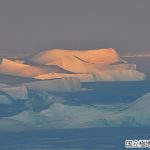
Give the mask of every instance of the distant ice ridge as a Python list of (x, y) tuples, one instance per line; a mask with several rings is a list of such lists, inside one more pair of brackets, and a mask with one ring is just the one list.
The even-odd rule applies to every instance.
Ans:
[(78, 78), (81, 82), (85, 82), (108, 81), (131, 81), (144, 80), (146, 76), (145, 75), (145, 74), (136, 70), (136, 65), (134, 64), (129, 64), (120, 57), (118, 53), (114, 49), (110, 48), (106, 49), (88, 50), (69, 50), (55, 49), (43, 51), (35, 55), (25, 59), (15, 59), (11, 60), (4, 58), (1, 63), (0, 66), (0, 73), (18, 76), (35, 78), (41, 80), (57, 78), (72, 77)]
[(51, 101), (51, 103), (48, 108), (42, 110), (38, 112), (34, 112), (31, 110), (22, 112), (17, 115), (8, 118), (6, 119), (11, 119), (27, 125), (33, 129), (43, 129), (58, 128), (56, 129), (65, 128), (75, 128), (108, 127), (139, 127), (150, 126), (150, 118), (149, 114), (150, 106), (150, 93), (148, 93), (131, 104), (127, 104), (105, 105), (92, 105), (94, 106), (84, 105), (78, 106), (65, 104), (60, 98), (58, 98), (58, 102), (56, 96), (54, 101)]

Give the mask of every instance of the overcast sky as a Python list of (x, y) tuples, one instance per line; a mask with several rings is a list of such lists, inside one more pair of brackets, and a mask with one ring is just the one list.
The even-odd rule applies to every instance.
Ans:
[(150, 0), (0, 0), (0, 52), (8, 52), (37, 51), (41, 50), (54, 48), (75, 49), (93, 49), (106, 47), (111, 47), (117, 49), (121, 54), (125, 53), (141, 51), (150, 51)]

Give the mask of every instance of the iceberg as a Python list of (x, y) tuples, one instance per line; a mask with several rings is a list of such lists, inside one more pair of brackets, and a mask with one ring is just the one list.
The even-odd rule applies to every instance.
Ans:
[(74, 73), (75, 74), (45, 74), (37, 76), (35, 78), (40, 79), (53, 78), (51, 77), (57, 78), (58, 76), (62, 77), (69, 76), (75, 76), (80, 79), (81, 82), (85, 82), (106, 81), (135, 81), (144, 80), (146, 76), (145, 74), (136, 70), (136, 65), (134, 64), (129, 64), (119, 56), (119, 54), (114, 49), (110, 48), (106, 49), (88, 50), (71, 50), (55, 49), (43, 51), (37, 54), (30, 58), (30, 61), (39, 64), (45, 65), (47, 66), (56, 65), (64, 69)]
[(4, 74), (17, 76), (21, 77), (25, 77), (42, 80), (51, 79), (70, 77), (78, 78), (81, 82), (85, 82), (108, 81), (138, 81), (145, 80), (146, 76), (145, 74), (137, 70), (135, 64), (129, 64), (124, 60), (120, 57), (116, 50), (111, 48), (106, 49), (88, 50), (68, 50), (58, 49), (46, 50), (38, 53), (32, 56), (27, 58), (13, 59), (9, 59), (3, 58), (0, 67), (0, 73)]
[(81, 86), (80, 80), (78, 78), (70, 77), (65, 77), (67, 78), (54, 79), (48, 80), (36, 81), (28, 83), (25, 83), (25, 86), (30, 90), (38, 91), (42, 91), (45, 90), (43, 91), (56, 92), (74, 92), (81, 91), (82, 87)]
[(13, 98), (17, 100), (19, 99), (22, 100), (28, 99), (28, 92), (26, 86), (22, 85), (18, 86), (11, 86), (5, 85), (7, 86), (2, 85), (4, 86), (0, 86), (0, 91), (2, 91), (6, 93), (12, 97)]
[(123, 117), (130, 118), (131, 121), (132, 119), (132, 125), (135, 126), (150, 126), (150, 114), (149, 116), (150, 108), (150, 93), (147, 93), (147, 94), (143, 96), (130, 105), (124, 112), (122, 115)]
[(17, 115), (10, 117), (10, 118), (21, 122), (35, 128), (36, 129), (43, 129), (58, 128), (56, 129), (65, 128), (84, 128), (105, 127), (139, 127), (150, 126), (150, 118), (149, 114), (150, 106), (150, 93), (130, 104), (120, 104), (98, 105), (94, 105), (92, 106), (88, 105), (84, 105), (78, 106), (65, 104), (62, 102), (58, 101), (54, 101), (50, 104), (48, 108), (44, 109), (39, 112), (35, 112), (31, 111), (32, 110), (22, 112)]
[(96, 71), (94, 75), (95, 77), (95, 81), (140, 81), (145, 80), (145, 76), (146, 78), (145, 74), (136, 70), (131, 70), (127, 69), (129, 70), (105, 70), (97, 72)]

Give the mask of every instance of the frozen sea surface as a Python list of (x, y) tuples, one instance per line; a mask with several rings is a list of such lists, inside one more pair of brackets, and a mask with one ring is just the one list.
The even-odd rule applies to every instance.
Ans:
[(53, 130), (33, 132), (11, 133), (0, 133), (0, 150), (121, 150), (125, 149), (125, 144), (124, 144), (126, 139), (149, 139), (150, 135), (150, 128), (96, 128), (92, 129), (80, 129), (58, 130)]

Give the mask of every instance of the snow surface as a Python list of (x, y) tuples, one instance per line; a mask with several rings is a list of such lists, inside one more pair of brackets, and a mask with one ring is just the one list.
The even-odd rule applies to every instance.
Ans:
[(69, 59), (69, 57), (73, 59), (79, 60), (90, 63), (99, 63), (110, 64), (114, 63), (119, 62), (121, 61), (121, 57), (120, 59), (119, 55), (114, 49), (110, 48), (109, 49), (105, 49), (89, 50), (73, 50), (55, 49), (43, 51), (32, 57), (31, 60), (38, 63), (45, 64), (50, 64), (51, 62), (55, 62), (56, 60), (64, 58), (67, 59), (67, 56)]

